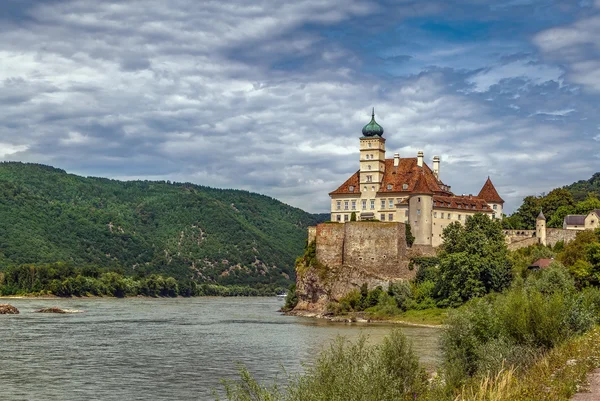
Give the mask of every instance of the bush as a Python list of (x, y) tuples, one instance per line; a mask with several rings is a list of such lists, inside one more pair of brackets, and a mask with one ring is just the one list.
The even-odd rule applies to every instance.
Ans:
[(321, 401), (328, 400), (367, 401), (376, 400), (380, 401), (413, 400), (427, 391), (427, 375), (419, 365), (418, 359), (409, 342), (400, 330), (395, 329), (378, 345), (367, 345), (365, 336), (352, 344), (339, 337), (326, 351), (322, 352), (314, 365), (308, 368), (305, 374), (289, 377), (285, 392), (274, 386), (269, 388), (262, 386), (244, 369), (239, 382), (225, 382), (227, 399), (233, 401)]

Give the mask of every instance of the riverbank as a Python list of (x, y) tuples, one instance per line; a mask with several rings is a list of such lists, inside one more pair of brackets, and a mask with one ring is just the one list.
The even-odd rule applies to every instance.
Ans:
[(400, 315), (388, 316), (377, 315), (366, 312), (356, 312), (338, 315), (307, 311), (292, 311), (284, 312), (286, 315), (328, 320), (334, 322), (372, 324), (382, 323), (403, 325), (416, 327), (435, 328), (439, 328), (443, 326), (444, 321), (448, 314), (448, 310), (435, 308), (434, 309), (418, 310), (410, 310), (405, 312)]

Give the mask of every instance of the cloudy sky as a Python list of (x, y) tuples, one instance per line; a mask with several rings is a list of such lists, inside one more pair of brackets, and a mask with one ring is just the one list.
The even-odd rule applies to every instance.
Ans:
[(388, 156), (415, 157), (418, 150), (424, 150), (426, 159), (440, 154), (442, 179), (457, 193), (477, 193), (489, 174), (511, 212), (524, 197), (587, 178), (600, 169), (600, 0), (385, 0), (381, 1), (345, 0), (272, 1), (254, 0), (208, 1), (187, 0), (1, 0), (0, 5), (0, 159), (50, 164), (76, 174), (128, 179), (159, 179), (257, 191), (312, 212), (328, 211), (328, 194), (358, 168), (358, 137), (374, 105), (378, 121), (386, 130)]

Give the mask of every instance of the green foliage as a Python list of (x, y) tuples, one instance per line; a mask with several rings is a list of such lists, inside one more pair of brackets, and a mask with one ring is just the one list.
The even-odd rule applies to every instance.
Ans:
[(451, 224), (446, 227), (443, 234), (444, 242), (442, 251), (439, 256), (439, 277), (437, 283), (437, 296), (439, 300), (439, 305), (444, 306), (452, 305), (457, 306), (471, 298), (481, 296), (493, 291), (501, 291), (511, 283), (512, 275), (503, 233), (499, 223), (482, 214), (477, 214), (468, 218), (464, 226), (457, 222)]
[(598, 301), (600, 301), (600, 290), (596, 289), (583, 293), (574, 292), (573, 281), (561, 266), (554, 266), (529, 277), (523, 285), (516, 285), (504, 294), (491, 294), (483, 298), (474, 299), (461, 308), (451, 313), (441, 341), (444, 358), (443, 367), (449, 387), (455, 388), (460, 387), (470, 376), (494, 374), (504, 368), (527, 366), (540, 353), (557, 345), (570, 338), (591, 328), (593, 324), (598, 322)]
[(352, 212), (350, 217), (350, 221), (353, 222), (357, 221), (356, 212)]
[(51, 294), (61, 297), (82, 296), (112, 296), (116, 297), (137, 296), (164, 297), (212, 295), (225, 296), (247, 296), (274, 295), (282, 289), (263, 285), (252, 288), (245, 286), (232, 286), (226, 287), (217, 285), (205, 284), (197, 285), (193, 280), (180, 280), (155, 274), (147, 276), (129, 277), (110, 269), (91, 266), (79, 268), (69, 263), (58, 262), (58, 263), (35, 265), (31, 264), (8, 267), (2, 275), (3, 279), (0, 283), (0, 295)]
[(53, 263), (66, 260), (77, 266), (91, 265), (116, 270), (121, 269), (125, 275), (151, 275), (171, 276), (179, 281), (192, 280), (198, 283), (210, 283), (227, 286), (253, 286), (288, 287), (294, 276), (293, 259), (301, 253), (307, 227), (329, 217), (309, 214), (268, 197), (244, 191), (215, 189), (187, 183), (170, 183), (162, 181), (121, 181), (72, 175), (48, 166), (10, 162), (0, 164), (0, 215), (3, 225), (0, 235), (2, 250), (0, 257), (0, 270), (12, 265)]
[(298, 299), (296, 291), (296, 284), (291, 284), (286, 295), (285, 299), (285, 303), (283, 309), (285, 311), (289, 311), (293, 309), (297, 304), (298, 303)]
[(582, 201), (589, 197), (590, 195), (600, 199), (600, 172), (596, 172), (589, 180), (581, 180), (577, 182), (565, 187), (565, 189), (569, 190), (573, 195), (574, 199), (577, 201)]
[(414, 245), (415, 238), (412, 232), (410, 223), (405, 223), (405, 234), (406, 240), (408, 247), (412, 247), (413, 243)]
[(304, 374), (288, 377), (288, 382), (284, 390), (276, 386), (264, 387), (253, 378), (246, 369), (242, 370), (241, 380), (236, 382), (225, 382), (227, 400), (233, 401), (318, 401), (333, 400), (356, 401), (388, 401), (413, 400), (427, 391), (427, 375), (420, 365), (411, 345), (401, 331), (396, 328), (379, 345), (367, 345), (365, 336), (351, 344), (340, 337), (328, 349), (321, 353), (314, 365), (308, 367)]

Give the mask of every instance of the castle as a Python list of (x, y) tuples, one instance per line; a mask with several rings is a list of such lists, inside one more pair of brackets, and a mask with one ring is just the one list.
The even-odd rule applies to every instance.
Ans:
[(440, 177), (440, 156), (434, 156), (431, 169), (424, 161), (423, 151), (419, 151), (416, 158), (401, 158), (397, 152), (392, 159), (386, 159), (384, 129), (376, 122), (373, 109), (371, 121), (363, 127), (360, 139), (360, 155), (359, 170), (335, 190), (329, 193), (331, 200), (331, 220), (342, 223), (350, 221), (353, 212), (358, 220), (377, 220), (389, 222), (398, 222), (410, 224), (412, 233), (415, 238), (414, 245), (441, 246), (443, 229), (453, 222), (464, 223), (467, 217), (479, 213), (483, 213), (494, 219), (501, 219), (504, 201), (499, 195), (489, 177), (477, 196), (469, 195), (457, 196), (451, 192), (451, 187), (443, 182)]

